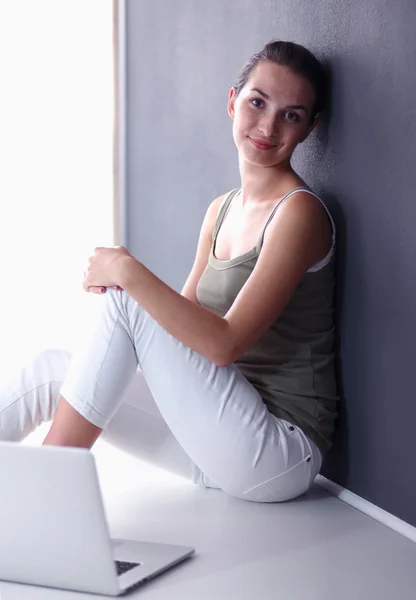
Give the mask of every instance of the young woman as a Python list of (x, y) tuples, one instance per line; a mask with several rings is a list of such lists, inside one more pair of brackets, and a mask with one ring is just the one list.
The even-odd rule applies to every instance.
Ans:
[(48, 350), (35, 357), (0, 393), (0, 439), (20, 441), (43, 421), (54, 419), (43, 444), (91, 447), (100, 435), (125, 450), (206, 487), (215, 487), (240, 498), (260, 502), (286, 501), (306, 492), (317, 475), (331, 440), (338, 399), (334, 371), (334, 272), (335, 226), (327, 209), (290, 166), (292, 152), (315, 128), (325, 100), (325, 78), (321, 65), (311, 53), (300, 45), (281, 41), (271, 43), (252, 57), (228, 95), (228, 112), (233, 122), (233, 137), (238, 150), (242, 186), (215, 199), (208, 208), (202, 227), (194, 265), (181, 294), (168, 287), (123, 247), (94, 249), (83, 284), (84, 290), (96, 293), (94, 320), (73, 357), (63, 350)]

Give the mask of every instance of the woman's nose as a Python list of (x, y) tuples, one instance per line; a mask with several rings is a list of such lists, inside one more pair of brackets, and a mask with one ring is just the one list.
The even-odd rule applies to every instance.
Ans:
[(278, 127), (277, 120), (274, 115), (268, 115), (263, 117), (259, 124), (259, 129), (262, 134), (265, 138), (274, 138), (278, 137)]

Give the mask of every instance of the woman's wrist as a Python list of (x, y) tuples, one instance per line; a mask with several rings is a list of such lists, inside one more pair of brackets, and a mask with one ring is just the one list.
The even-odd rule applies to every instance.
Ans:
[(137, 281), (141, 265), (134, 257), (130, 256), (125, 256), (120, 259), (120, 262), (117, 274), (117, 283), (121, 288), (126, 289), (133, 282)]

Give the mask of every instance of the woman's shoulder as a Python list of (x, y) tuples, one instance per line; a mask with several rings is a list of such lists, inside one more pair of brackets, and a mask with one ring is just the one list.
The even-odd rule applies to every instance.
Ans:
[(215, 222), (219, 215), (222, 208), (224, 208), (226, 203), (234, 193), (238, 191), (237, 189), (233, 189), (226, 192), (222, 194), (213, 200), (208, 207), (207, 212), (207, 217), (208, 217)]
[(224, 206), (225, 202), (229, 196), (231, 192), (229, 191), (215, 198), (209, 205), (206, 211), (204, 219), (201, 230), (202, 234), (208, 236), (212, 236), (221, 210)]
[(319, 223), (325, 228), (327, 228), (329, 223), (333, 234), (335, 234), (335, 224), (331, 214), (320, 194), (319, 194), (304, 182), (300, 180), (298, 185), (288, 192), (281, 200), (284, 200), (287, 205), (287, 211), (292, 211), (299, 214), (299, 211), (303, 211), (308, 217), (313, 219), (318, 225)]
[(326, 256), (333, 246), (335, 238), (335, 225), (331, 215), (322, 199), (303, 181), (298, 181), (304, 185), (295, 185), (280, 197), (272, 214), (278, 209), (280, 219), (271, 219), (268, 234), (281, 240), (282, 234), (282, 228), (299, 228), (299, 231), (303, 231), (302, 238), (308, 238), (312, 240), (311, 263), (315, 264)]

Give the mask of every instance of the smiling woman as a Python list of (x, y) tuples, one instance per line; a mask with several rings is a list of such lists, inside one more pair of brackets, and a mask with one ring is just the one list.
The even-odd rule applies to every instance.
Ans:
[(113, 29), (112, 0), (73, 0), (69, 3), (50, 0), (2, 2), (0, 10), (0, 48), (2, 80), (2, 99), (0, 148), (2, 168), (2, 199), (0, 207), (0, 243), (2, 296), (0, 362), (3, 373), (40, 349), (51, 346), (73, 347), (85, 313), (82, 307), (89, 297), (82, 289), (82, 271), (88, 256), (96, 244), (111, 245), (113, 240), (112, 204), (113, 184), (112, 174), (113, 114)]
[(63, 350), (51, 349), (37, 355), (0, 392), (0, 439), (22, 440), (43, 421), (54, 420), (43, 444), (91, 447), (101, 435), (116, 446), (203, 486), (217, 488), (242, 499), (261, 502), (282, 502), (306, 493), (320, 469), (324, 455), (330, 447), (338, 397), (334, 369), (334, 310), (335, 226), (328, 209), (291, 167), (291, 154), (317, 124), (324, 97), (322, 65), (306, 48), (290, 42), (272, 42), (250, 61), (236, 85), (229, 91), (228, 108), (239, 157), (241, 185), (210, 202), (202, 225), (194, 265), (180, 295), (124, 248), (96, 247), (88, 267), (83, 287), (103, 286), (105, 292), (91, 295), (95, 309), (73, 355)]

